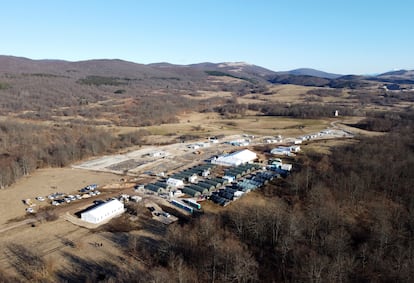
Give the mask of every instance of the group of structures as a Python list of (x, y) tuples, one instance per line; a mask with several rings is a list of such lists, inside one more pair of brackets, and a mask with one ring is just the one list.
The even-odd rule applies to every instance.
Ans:
[[(257, 160), (257, 154), (250, 150), (245, 149), (228, 154), (225, 154), (211, 158), (209, 163), (205, 163), (173, 174), (167, 177), (145, 185), (136, 185), (135, 189), (142, 192), (166, 196), (172, 204), (191, 213), (198, 208), (194, 206), (194, 202), (207, 199), (223, 206), (237, 199), (245, 194), (262, 186), (275, 177), (286, 176), (290, 171), (292, 167), (290, 164), (282, 164), (281, 159), (278, 164), (274, 163), (267, 166), (254, 162)], [(184, 200), (193, 201), (185, 204)], [(180, 198), (183, 196), (187, 198)]]
[[(223, 206), (241, 197), (245, 194), (262, 186), (274, 178), (288, 175), (292, 168), (292, 164), (284, 164), (280, 158), (273, 159), (267, 166), (257, 163), (257, 154), (250, 150), (245, 149), (211, 158), (208, 163), (204, 163), (194, 167), (174, 173), (167, 177), (160, 178), (154, 182), (146, 184), (137, 184), (134, 188), (136, 192), (154, 194), (169, 199), (171, 204), (191, 214), (196, 210), (201, 210), (201, 205), (198, 201), (207, 199), (213, 202)], [(124, 212), (125, 210), (123, 202), (117, 199), (114, 199), (101, 203), (81, 213), (81, 219), (87, 222), (94, 223), (100, 223)], [(270, 152), (275, 155), (289, 155), (300, 151), (300, 145), (290, 145), (292, 146), (278, 147)], [(191, 144), (191, 148), (208, 146), (203, 144)]]

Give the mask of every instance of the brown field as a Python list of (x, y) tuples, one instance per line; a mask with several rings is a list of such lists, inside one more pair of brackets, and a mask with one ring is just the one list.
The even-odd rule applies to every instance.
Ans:
[(156, 135), (175, 134), (179, 135), (188, 134), (199, 135), (203, 137), (218, 135), (231, 135), (244, 133), (256, 135), (278, 135), (293, 136), (311, 132), (315, 132), (329, 127), (329, 123), (336, 119), (329, 119), (325, 120), (319, 119), (298, 119), (279, 117), (271, 117), (251, 115), (240, 118), (226, 119), (215, 113), (197, 113), (193, 112), (180, 116), (180, 123), (157, 126), (143, 127), (147, 130)]
[(109, 173), (93, 172), (84, 170), (68, 168), (50, 168), (38, 170), (33, 174), (22, 179), (9, 188), (0, 190), (0, 226), (15, 218), (21, 217), (25, 215), (25, 209), (27, 206), (23, 204), (22, 200), (30, 198), (36, 205), (36, 207), (41, 207), (47, 205), (48, 201), (41, 202), (34, 199), (38, 196), (46, 196), (55, 192), (63, 192), (69, 194), (75, 192), (89, 184), (103, 184), (119, 182), (119, 176)]

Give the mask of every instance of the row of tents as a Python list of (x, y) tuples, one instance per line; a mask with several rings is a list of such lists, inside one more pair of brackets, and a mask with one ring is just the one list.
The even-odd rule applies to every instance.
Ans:
[(262, 167), (258, 164), (245, 164), (230, 168), (226, 170), (225, 169), (224, 175), (227, 176), (237, 179), (245, 175), (255, 171), (261, 168)]
[(246, 178), (236, 183), (214, 192), (212, 194), (209, 199), (215, 203), (220, 204), (218, 205), (224, 206), (243, 195), (244, 194), (256, 189), (266, 184), (271, 180), (277, 176), (274, 172), (262, 171), (253, 175), (249, 178)]
[[(223, 178), (216, 177), (210, 178), (206, 178), (196, 183), (190, 183), (181, 188), (181, 192), (191, 197), (198, 197), (202, 195), (209, 195), (212, 201), (221, 205), (225, 205), (229, 202), (239, 197), (244, 193), (250, 192), (265, 184), (277, 175), (275, 171), (262, 171), (255, 173), (254, 172), (262, 167), (258, 164), (245, 164), (227, 169), (224, 173), (225, 177)], [(171, 178), (186, 178), (189, 176), (203, 174), (206, 170), (210, 170), (214, 165), (210, 164), (203, 164), (172, 175)], [(167, 181), (159, 181), (145, 185), (144, 188), (158, 194), (168, 193), (171, 187), (169, 185)], [(252, 174), (252, 176), (244, 179), (222, 189), (217, 189), (228, 184), (230, 178), (225, 178), (230, 176), (235, 179), (239, 179), (248, 174)]]
[(215, 165), (214, 165), (210, 163), (205, 163), (207, 164), (202, 164), (186, 170), (176, 173), (171, 175), (170, 178), (181, 180), (187, 180), (192, 176), (196, 175), (197, 176), (204, 176), (208, 175), (210, 171)]
[(208, 195), (218, 188), (228, 183), (228, 180), (223, 178), (213, 178), (209, 179), (206, 179), (195, 184), (189, 184), (182, 188), (182, 192), (192, 197), (197, 197), (201, 195)]

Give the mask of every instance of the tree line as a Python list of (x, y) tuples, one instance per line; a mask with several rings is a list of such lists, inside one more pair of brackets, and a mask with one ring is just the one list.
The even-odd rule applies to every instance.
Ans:
[(64, 167), (76, 161), (92, 156), (100, 154), (113, 152), (118, 149), (134, 145), (142, 144), (144, 137), (149, 133), (141, 130), (117, 136), (112, 134), (107, 131), (90, 126), (69, 124), (63, 125), (46, 126), (33, 123), (24, 123), (8, 120), (0, 122), (0, 166), (2, 169), (0, 172), (0, 187), (3, 188), (12, 184), (21, 177), (32, 173), (35, 169), (47, 167)]

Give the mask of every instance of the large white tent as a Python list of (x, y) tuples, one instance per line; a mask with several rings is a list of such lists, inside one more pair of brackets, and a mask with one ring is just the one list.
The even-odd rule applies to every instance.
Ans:
[(81, 218), (82, 220), (90, 223), (97, 224), (118, 215), (122, 214), (124, 211), (124, 204), (115, 198), (114, 200), (109, 201), (101, 204), (86, 211), (82, 213), (81, 214)]
[(183, 180), (173, 178), (169, 177), (171, 178), (168, 178), (166, 182), (167, 184), (168, 185), (172, 187), (178, 188), (179, 187), (183, 187), (184, 185), (184, 184)]
[(225, 166), (237, 166), (254, 161), (257, 157), (256, 153), (253, 152), (247, 149), (243, 149), (245, 150), (238, 151), (227, 155), (220, 156), (215, 159), (214, 158), (211, 162), (214, 164)]

